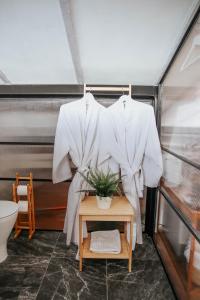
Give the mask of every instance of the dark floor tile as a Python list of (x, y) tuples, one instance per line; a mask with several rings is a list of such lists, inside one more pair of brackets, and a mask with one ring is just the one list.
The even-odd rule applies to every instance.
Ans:
[(160, 260), (154, 245), (152, 240), (147, 234), (143, 234), (143, 244), (136, 244), (135, 250), (133, 252), (133, 259), (150, 260)]
[(127, 269), (127, 261), (112, 261), (114, 262), (109, 261), (107, 265), (108, 291), (109, 299), (135, 299), (133, 300), (140, 299), (144, 300), (145, 299), (152, 300), (156, 299), (161, 300), (161, 299), (166, 300), (175, 299), (167, 278), (163, 268), (160, 261), (154, 260), (134, 260), (132, 267), (132, 272), (129, 273)]
[(77, 246), (73, 245), (66, 247), (66, 237), (63, 233), (52, 231), (37, 231), (32, 240), (28, 240), (27, 232), (23, 232), (21, 236), (16, 240), (11, 237), (8, 243), (9, 255), (6, 261), (0, 265), (0, 300), (8, 299), (29, 300), (51, 299), (55, 300), (70, 299), (70, 300), (77, 299), (92, 300), (94, 299), (107, 300), (107, 285), (109, 299), (113, 300), (122, 299), (162, 300), (175, 299), (151, 239), (144, 234), (144, 245), (138, 245), (133, 253), (133, 269), (131, 273), (128, 273), (128, 261), (108, 260), (106, 265), (106, 260), (84, 260), (83, 268), (83, 272), (78, 272), (79, 262), (75, 260), (77, 252)]
[(31, 240), (28, 240), (28, 235), (27, 231), (23, 231), (21, 235), (16, 239), (13, 238), (14, 234), (12, 234), (8, 242), (8, 254), (11, 255), (32, 256), (49, 256), (51, 255), (56, 243), (58, 238), (60, 234), (60, 232), (54, 231), (36, 231), (36, 232)]
[(0, 271), (0, 299), (33, 299), (35, 298), (49, 262), (49, 258), (39, 257), (12, 256), (10, 256), (1, 264)]
[[(35, 292), (32, 291), (32, 287), (27, 287), (23, 288), (23, 290), (22, 292), (21, 290), (18, 296), (17, 300), (35, 300), (36, 298), (37, 292), (33, 291)], [(38, 289), (37, 290), (38, 292)]]
[(101, 261), (91, 260), (84, 261), (83, 272), (79, 272), (78, 267), (78, 262), (73, 259), (61, 257), (57, 258), (52, 258), (49, 265), (37, 297), (37, 300), (50, 299), (99, 299), (106, 300), (106, 260)]
[(17, 300), (20, 293), (20, 289), (22, 288), (18, 287), (11, 287), (13, 288), (8, 287), (4, 286), (6, 287), (0, 287), (0, 300), (6, 300), (10, 299), (15, 300), (15, 299)]
[(108, 280), (108, 300), (124, 300), (122, 299), (129, 300), (175, 300), (175, 298), (170, 287), (168, 282), (165, 280), (158, 280), (153, 282), (155, 283), (151, 284), (142, 282), (122, 282), (118, 281)]
[(125, 260), (121, 260), (117, 261), (108, 261), (107, 266), (107, 278), (112, 280), (116, 280), (135, 283), (133, 282), (139, 282), (144, 284), (149, 283), (149, 284), (153, 284), (163, 278), (165, 275), (164, 269), (159, 261), (147, 260), (134, 260), (132, 266), (132, 272), (128, 272), (128, 262)]
[(64, 233), (60, 233), (60, 234), (53, 252), (53, 257), (62, 257), (71, 258), (75, 259), (77, 254), (78, 248), (76, 245), (72, 244), (71, 245), (67, 247), (66, 244), (66, 235)]

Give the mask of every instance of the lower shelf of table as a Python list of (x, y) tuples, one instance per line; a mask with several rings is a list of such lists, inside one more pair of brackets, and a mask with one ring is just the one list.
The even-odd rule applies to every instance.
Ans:
[(109, 258), (110, 259), (128, 259), (130, 256), (129, 248), (129, 244), (124, 234), (120, 234), (121, 242), (121, 251), (119, 254), (103, 253), (95, 253), (90, 251), (90, 244), (91, 236), (92, 235), (88, 234), (88, 238), (85, 238), (83, 242), (83, 250), (82, 257), (84, 258), (103, 259)]

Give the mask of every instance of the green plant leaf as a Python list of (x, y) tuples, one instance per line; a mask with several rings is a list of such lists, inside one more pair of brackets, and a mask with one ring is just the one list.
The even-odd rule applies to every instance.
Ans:
[[(79, 172), (83, 177), (86, 182), (93, 188), (97, 195), (104, 197), (109, 196), (111, 196), (116, 193), (121, 194), (121, 192), (119, 186), (120, 181), (119, 174), (117, 173), (111, 173), (110, 170), (106, 173), (97, 169), (92, 170), (90, 169), (87, 175), (87, 177), (84, 173)], [(88, 189), (83, 191), (92, 191)]]

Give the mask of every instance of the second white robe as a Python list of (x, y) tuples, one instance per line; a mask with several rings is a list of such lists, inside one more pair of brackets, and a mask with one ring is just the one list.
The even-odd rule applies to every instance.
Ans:
[[(156, 187), (162, 174), (162, 158), (160, 144), (156, 126), (154, 112), (153, 108), (149, 105), (135, 101), (129, 96), (123, 95), (120, 99), (107, 109), (107, 117), (106, 119), (108, 123), (104, 138), (107, 151), (107, 157), (113, 157), (120, 167), (124, 192), (134, 209), (136, 214), (137, 243), (142, 243), (142, 233), (141, 218), (139, 198), (143, 196), (143, 189), (144, 185), (151, 187)], [(135, 246), (133, 242), (133, 247)]]

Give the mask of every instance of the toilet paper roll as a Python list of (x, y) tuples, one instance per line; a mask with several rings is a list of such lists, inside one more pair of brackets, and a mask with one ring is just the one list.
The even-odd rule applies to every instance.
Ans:
[(18, 200), (18, 204), (19, 210), (17, 211), (22, 212), (28, 212), (28, 201), (24, 201), (20, 200), (19, 202)]
[(18, 195), (21, 196), (19, 195), (24, 196), (28, 194), (27, 191), (27, 185), (18, 185), (17, 188), (17, 195)]

